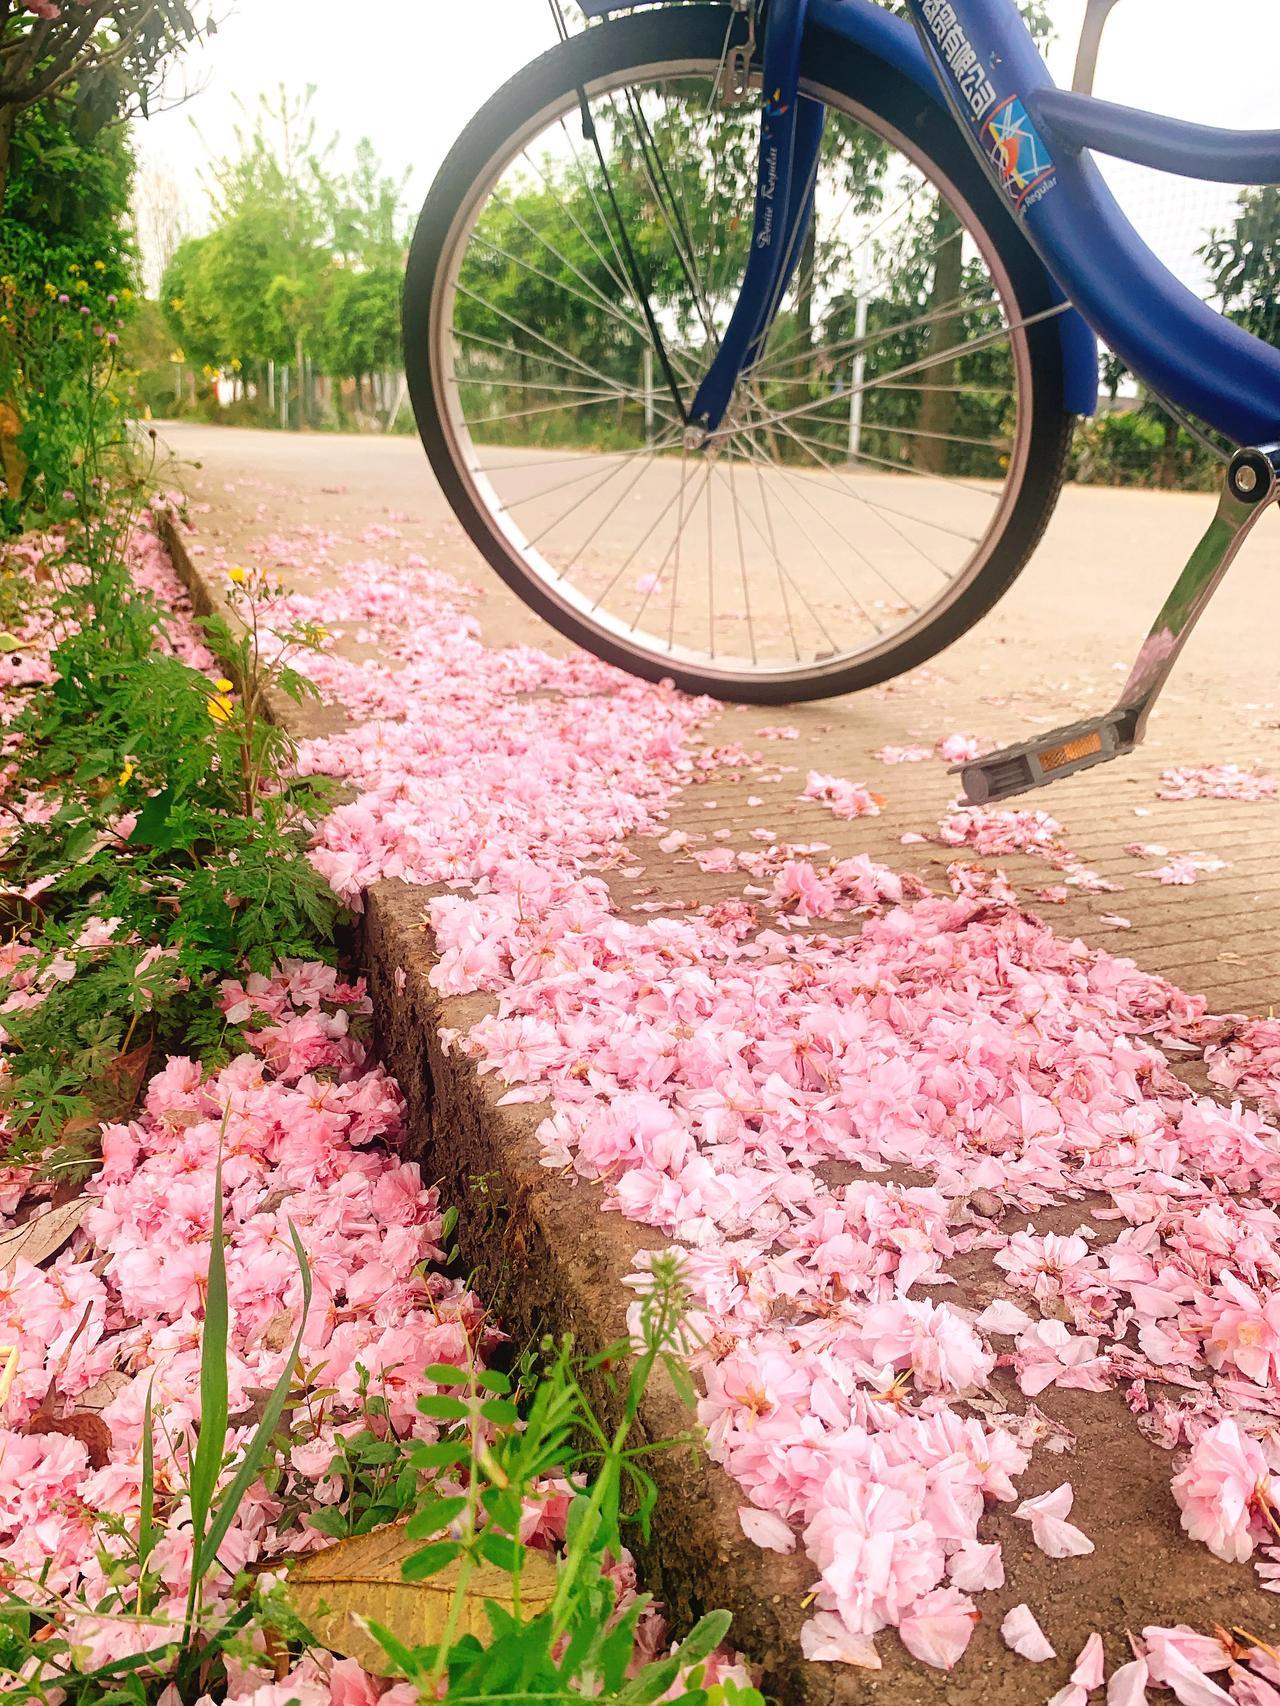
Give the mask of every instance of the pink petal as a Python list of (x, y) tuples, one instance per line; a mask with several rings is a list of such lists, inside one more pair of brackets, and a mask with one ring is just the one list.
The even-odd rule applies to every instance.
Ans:
[(1202, 1672), (1177, 1647), (1169, 1646), (1164, 1651), (1161, 1659), (1164, 1683), (1171, 1689), (1182, 1706), (1220, 1706), (1231, 1701), (1231, 1696)]
[(1105, 1657), (1101, 1636), (1094, 1631), (1088, 1638), (1071, 1674), (1071, 1681), (1090, 1691), (1101, 1686), (1104, 1677)]
[(1003, 1586), (1005, 1576), (1000, 1543), (983, 1544), (977, 1541), (965, 1541), (949, 1559), (949, 1579), (952, 1585), (967, 1593), (993, 1590)]
[(952, 1588), (939, 1588), (917, 1600), (900, 1622), (898, 1632), (903, 1643), (915, 1658), (938, 1668), (950, 1671), (964, 1653), (980, 1615), (970, 1600)]
[(745, 1535), (757, 1545), (776, 1552), (786, 1554), (794, 1551), (797, 1543), (797, 1536), (785, 1520), (774, 1512), (743, 1506), (738, 1511), (739, 1521)]
[(1072, 1507), (1074, 1495), (1072, 1485), (1068, 1482), (1050, 1491), (1032, 1498), (1024, 1499), (1017, 1508), (1015, 1515), (1026, 1520), (1033, 1520), (1037, 1515), (1059, 1518), (1067, 1518)]
[(1094, 1543), (1074, 1524), (1052, 1517), (1033, 1517), (1032, 1522), (1032, 1535), (1036, 1543), (1047, 1556), (1058, 1559), (1091, 1554), (1095, 1550)]
[(839, 1616), (831, 1612), (819, 1612), (801, 1628), (801, 1646), (805, 1658), (815, 1662), (839, 1662), (876, 1670), (881, 1669), (881, 1661), (870, 1636), (850, 1631)]
[(1010, 1300), (1002, 1299), (991, 1303), (975, 1320), (975, 1325), (983, 1332), (1015, 1336), (1021, 1334), (1034, 1324), (1032, 1317)]
[(1001, 1623), (1001, 1636), (1010, 1649), (1032, 1662), (1043, 1662), (1057, 1657), (1055, 1650), (1049, 1642), (1026, 1603), (1013, 1607)]
[(1146, 1686), (1149, 1679), (1148, 1667), (1145, 1658), (1138, 1658), (1121, 1666), (1112, 1673), (1107, 1685), (1107, 1706), (1147, 1706)]

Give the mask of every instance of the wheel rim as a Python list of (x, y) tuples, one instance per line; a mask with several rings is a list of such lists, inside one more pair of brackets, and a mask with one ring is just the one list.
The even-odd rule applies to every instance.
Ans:
[[(450, 461), (513, 580), (647, 673), (669, 672), (728, 689), (751, 682), (797, 687), (884, 660), (938, 621), (980, 576), (1006, 526), (1029, 461), (1031, 356), (1002, 258), (956, 186), (891, 126), (833, 89), (803, 84), (830, 112), (817, 198), (815, 288), (793, 281), (762, 359), (739, 387), (712, 456), (685, 449), (602, 182), (568, 121), (579, 113), (576, 90), (545, 107), (491, 157), (453, 221), (441, 254), (428, 329), (434, 404)], [(717, 67), (706, 59), (625, 68), (585, 85), (619, 203), (642, 214), (627, 226), (653, 285), (654, 308), (687, 406), (734, 302), (750, 234), (748, 183), (756, 120), (746, 112), (711, 164), (705, 153), (710, 126), (729, 122), (707, 104)]]

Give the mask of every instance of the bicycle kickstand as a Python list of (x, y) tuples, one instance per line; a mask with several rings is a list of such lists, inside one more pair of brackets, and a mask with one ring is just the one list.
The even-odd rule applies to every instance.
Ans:
[(1239, 450), (1229, 465), (1216, 514), (1164, 604), (1141, 649), (1115, 706), (1100, 717), (1080, 721), (957, 767), (967, 801), (978, 806), (1027, 792), (1132, 751), (1142, 740), (1150, 712), (1194, 626), (1261, 514), (1280, 496), (1280, 445)]

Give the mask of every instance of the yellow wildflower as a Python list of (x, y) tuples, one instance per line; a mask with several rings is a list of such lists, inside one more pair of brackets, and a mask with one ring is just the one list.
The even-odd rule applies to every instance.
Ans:
[(130, 288), (126, 287), (121, 290), (120, 295), (122, 300), (127, 302), (133, 300), (134, 294)]
[(107, 270), (106, 263), (99, 259), (92, 264), (95, 271), (102, 273)]
[(245, 569), (239, 566), (234, 566), (228, 572), (228, 577), (231, 582), (237, 585), (241, 585), (245, 583), (247, 579), (247, 575)]
[(118, 786), (126, 786), (131, 779), (135, 771), (135, 763), (131, 760), (126, 760), (118, 778)]
[(207, 696), (206, 701), (206, 709), (211, 719), (220, 722), (230, 720), (232, 705), (228, 697), (222, 694)]
[(224, 677), (218, 679), (215, 683), (216, 690), (221, 694), (230, 694), (233, 690), (234, 682)]

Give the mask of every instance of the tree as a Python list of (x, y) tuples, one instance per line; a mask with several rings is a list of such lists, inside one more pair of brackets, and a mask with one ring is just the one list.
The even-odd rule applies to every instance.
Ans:
[(0, 0), (0, 203), (4, 199), (15, 120), (22, 110), (58, 97), (71, 103), (77, 139), (82, 143), (135, 106), (145, 115), (170, 57), (203, 32), (185, 0), (77, 0), (63, 10), (56, 0)]
[(403, 219), (404, 194), (409, 174), (407, 170), (398, 180), (385, 175), (371, 141), (362, 137), (355, 146), (355, 168), (348, 177), (331, 180), (323, 177), (317, 186), (324, 201), (331, 229), (334, 252), (344, 264), (369, 267), (401, 263), (406, 243)]
[(0, 271), (17, 276), (31, 290), (40, 291), (48, 280), (63, 289), (69, 266), (97, 274), (107, 289), (118, 295), (135, 284), (135, 254), (125, 225), (135, 164), (123, 128), (112, 126), (88, 144), (80, 140), (67, 111), (55, 103), (29, 109), (18, 116), (11, 145), (9, 182), (0, 224)]
[(122, 127), (110, 127), (87, 146), (77, 139), (62, 102), (29, 107), (17, 116), (12, 140), (9, 180), (0, 223), (0, 461), (5, 488), (0, 490), (0, 532), (49, 516), (48, 495), (63, 492), (82, 447), (76, 440), (76, 397), (85, 390), (86, 334), (96, 326), (115, 343), (132, 301), (135, 258), (125, 224), (134, 163)]
[(173, 329), (190, 358), (215, 365), (237, 359), (250, 372), (262, 370), (268, 362), (296, 361), (321, 312), (324, 277), (331, 263), (331, 227), (325, 204), (331, 194), (324, 177), (325, 151), (317, 151), (309, 94), (295, 101), (282, 90), (273, 101), (262, 97), (248, 125), (237, 131), (238, 151), (213, 167), (214, 224), (207, 236), (181, 244), (166, 272), (161, 289)]
[(378, 266), (365, 271), (338, 270), (333, 278), (325, 309), (320, 357), (327, 373), (361, 382), (368, 376), (395, 366), (399, 362), (401, 273), (398, 267)]
[(165, 271), (161, 286), (161, 301), (163, 312), (184, 357), (197, 365), (218, 365), (231, 354), (226, 348), (216, 297), (210, 289), (204, 263), (211, 238), (185, 239), (178, 247)]
[(1272, 344), (1280, 344), (1280, 187), (1268, 186), (1244, 191), (1239, 197), (1235, 222), (1229, 230), (1213, 230), (1198, 253), (1210, 269), (1213, 293), (1225, 313), (1257, 336)]
[(336, 139), (319, 141), (310, 108), (312, 91), (293, 99), (282, 88), (273, 99), (263, 99), (238, 131), (236, 152), (213, 167), (214, 223), (207, 235), (178, 246), (165, 273), (161, 291), (169, 324), (188, 358), (202, 365), (222, 366), (237, 359), (247, 375), (263, 379), (267, 363), (288, 364), (300, 373), (307, 354), (335, 376), (359, 378), (397, 363), (399, 348), (399, 304), (403, 250), (403, 180), (387, 176), (367, 139), (356, 145), (354, 169), (347, 175), (332, 168)]

